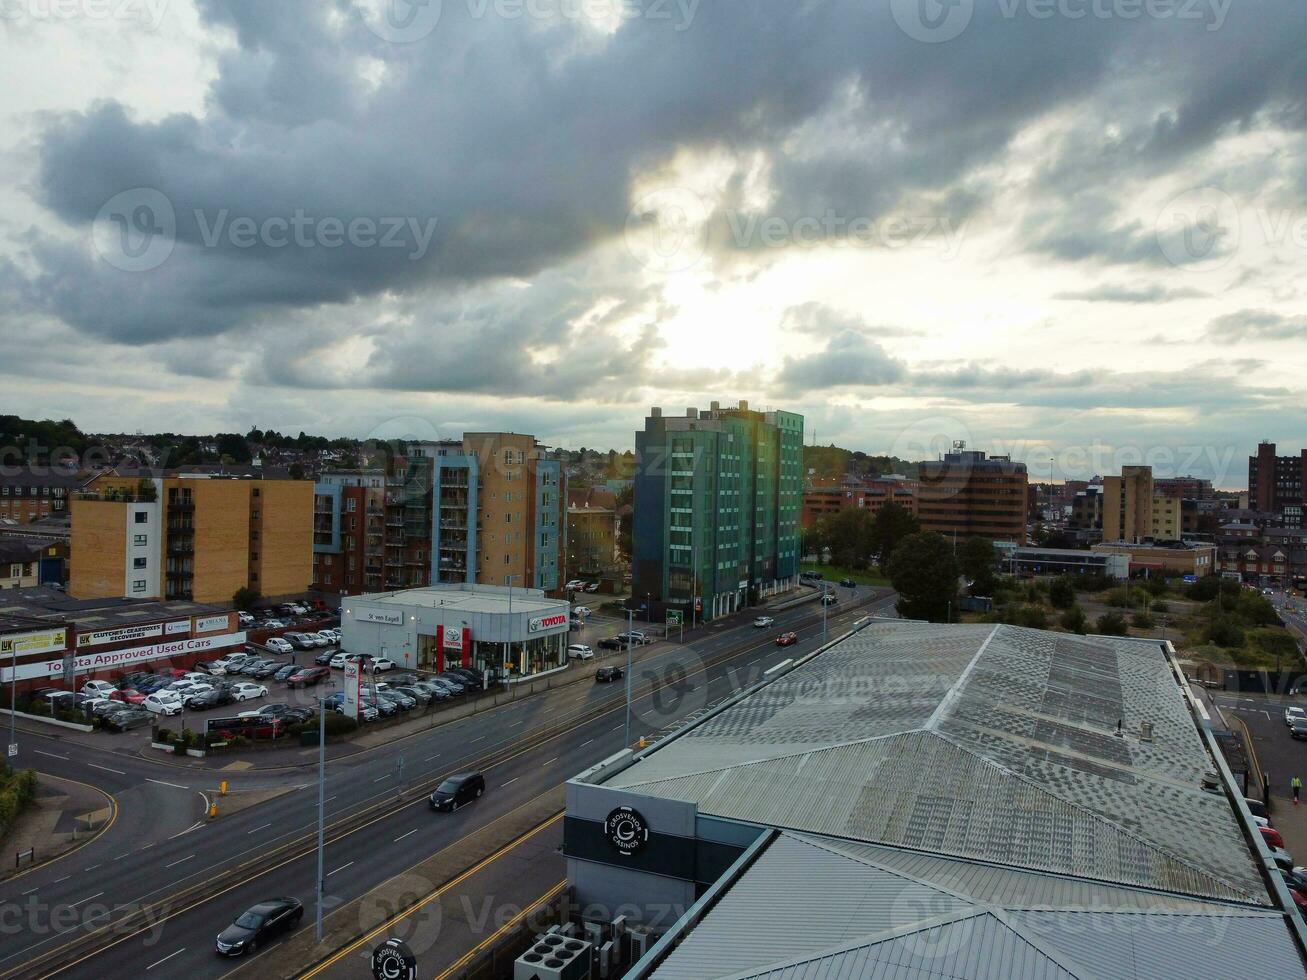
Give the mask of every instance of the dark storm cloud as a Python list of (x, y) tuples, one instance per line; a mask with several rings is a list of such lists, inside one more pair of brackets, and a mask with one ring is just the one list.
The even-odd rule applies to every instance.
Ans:
[[(1199, 24), (1007, 16), (983, 3), (965, 33), (944, 45), (908, 39), (883, 4), (703, 3), (683, 30), (675, 19), (631, 18), (608, 40), (586, 36), (570, 23), (472, 16), (467, 4), (446, 2), (434, 33), (411, 44), (388, 44), (366, 28), (352, 3), (205, 1), (200, 10), (210, 25), (233, 31), (236, 46), (220, 54), (205, 113), (143, 122), (112, 100), (53, 120), (41, 135), (39, 189), (42, 202), (70, 227), (84, 230), (113, 195), (138, 186), (159, 189), (176, 210), (176, 249), (157, 269), (130, 275), (106, 266), (87, 248), (34, 245), (33, 304), (96, 336), (132, 342), (221, 333), (283, 313), (415, 289), (511, 276), (529, 278), (623, 231), (635, 176), (657, 170), (684, 148), (765, 155), (776, 194), (770, 213), (789, 221), (833, 213), (841, 222), (904, 213), (957, 223), (986, 205), (993, 188), (974, 171), (995, 160), (1023, 127), (1059, 106), (1082, 102), (1150, 57), (1184, 61), (1232, 38), (1251, 49), (1242, 80), (1210, 78), (1198, 93), (1186, 87), (1192, 71), (1161, 75), (1173, 87), (1134, 91), (1161, 118), (1144, 150), (1175, 155), (1200, 146), (1229, 123), (1251, 124), (1260, 109), (1293, 123), (1301, 70), (1288, 62), (1289, 35), (1301, 39), (1301, 4), (1269, 3), (1232, 10), (1220, 33)], [(212, 229), (223, 220), (284, 221), (301, 211), (314, 219), (435, 221), (426, 248), (239, 246)], [(1126, 225), (1078, 226), (1061, 215), (1035, 236), (1033, 247), (1070, 260), (1102, 255), (1126, 264), (1157, 261), (1149, 230)], [(1274, 24), (1277, 41), (1266, 46), (1258, 35)]]

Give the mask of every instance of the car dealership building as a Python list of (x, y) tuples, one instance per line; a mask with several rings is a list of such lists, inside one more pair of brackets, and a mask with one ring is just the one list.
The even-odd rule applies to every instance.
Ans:
[(459, 665), (486, 672), (499, 679), (525, 678), (567, 666), (569, 606), (566, 601), (545, 598), (543, 591), (464, 583), (357, 596), (344, 599), (341, 620), (343, 650), (385, 656), (404, 668), (436, 671)]

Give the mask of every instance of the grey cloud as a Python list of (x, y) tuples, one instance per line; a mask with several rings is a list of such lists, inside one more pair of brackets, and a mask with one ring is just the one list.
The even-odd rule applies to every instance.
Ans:
[(794, 394), (848, 386), (872, 387), (896, 384), (905, 377), (905, 369), (902, 363), (888, 354), (881, 346), (858, 331), (845, 329), (831, 336), (824, 350), (816, 353), (785, 358), (775, 380), (782, 391)]
[(1155, 284), (1132, 286), (1105, 284), (1083, 290), (1060, 292), (1054, 295), (1054, 299), (1084, 302), (1100, 302), (1126, 304), (1160, 304), (1180, 300), (1206, 297), (1208, 293), (1189, 287), (1173, 288)]
[(1205, 333), (1208, 338), (1223, 343), (1235, 343), (1247, 340), (1266, 340), (1275, 341), (1307, 339), (1307, 316), (1286, 316), (1275, 312), (1264, 310), (1246, 309), (1216, 318), (1207, 327)]

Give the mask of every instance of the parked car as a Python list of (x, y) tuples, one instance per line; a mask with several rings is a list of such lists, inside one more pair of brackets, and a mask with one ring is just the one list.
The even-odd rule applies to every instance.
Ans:
[(262, 623), (261, 627), (265, 629), (280, 629), (289, 625), (287, 621), (277, 618), (269, 618)]
[(624, 641), (617, 636), (601, 639), (598, 643), (599, 648), (610, 650), (619, 650), (625, 647)]
[(484, 687), (484, 679), (481, 673), (470, 668), (456, 667), (447, 668), (444, 676), (451, 676), (459, 680), (468, 691), (481, 691)]
[(774, 617), (763, 615), (755, 618), (753, 625), (756, 628), (765, 628), (773, 626), (775, 622)]
[(797, 633), (793, 631), (780, 634), (776, 637), (775, 644), (779, 647), (785, 647), (796, 644), (798, 639)]
[(232, 924), (218, 934), (215, 943), (216, 952), (225, 956), (237, 956), (255, 953), (260, 945), (295, 928), (303, 917), (303, 905), (295, 898), (277, 898), (257, 904), (238, 917)]
[(318, 645), (311, 639), (309, 634), (293, 632), (284, 635), (284, 639), (289, 642), (292, 647), (297, 650), (308, 650), (315, 649)]
[(399, 713), (398, 705), (386, 700), (380, 700), (373, 698), (360, 699), (360, 706), (365, 705), (375, 711), (382, 717), (392, 717)]
[(245, 674), (255, 680), (264, 680), (272, 678), (281, 667), (281, 663), (277, 661), (265, 661), (245, 672)]
[(599, 589), (599, 582), (592, 582), (584, 585), (584, 591), (588, 593), (597, 593)]
[(572, 608), (572, 615), (584, 618), (593, 614), (589, 607), (582, 605)]
[(142, 706), (148, 711), (158, 715), (169, 716), (180, 714), (184, 707), (180, 693), (161, 690), (148, 696)]
[(219, 672), (227, 674), (237, 674), (241, 665), (253, 659), (253, 655), (243, 652), (236, 652), (219, 659), (211, 664), (211, 673), (213, 668), (219, 668)]
[(1307, 739), (1307, 718), (1295, 719), (1290, 726), (1289, 733), (1293, 739)]
[(1280, 834), (1276, 829), (1269, 827), (1260, 827), (1259, 830), (1264, 840), (1266, 841), (1268, 848), (1284, 848), (1284, 843)]
[(388, 701), (401, 711), (411, 710), (417, 707), (417, 701), (412, 697), (401, 694), (391, 688), (374, 692), (374, 699), (380, 703)]
[(1290, 871), (1294, 870), (1293, 858), (1285, 848), (1268, 848), (1271, 852), (1272, 857), (1279, 869)]
[(453, 696), (452, 690), (434, 681), (423, 680), (417, 682), (412, 685), (414, 689), (427, 692), (433, 701), (443, 701)]
[(1307, 719), (1307, 710), (1299, 706), (1288, 706), (1284, 712), (1284, 719), (1286, 726), (1291, 727), (1295, 719)]
[(448, 671), (441, 674), (436, 675), (432, 680), (443, 685), (454, 695), (460, 695), (469, 691), (468, 680), (461, 672)]
[(124, 732), (132, 728), (141, 727), (152, 723), (155, 716), (149, 711), (141, 708), (125, 707), (110, 713), (102, 717), (102, 727), (113, 731)]
[(654, 641), (641, 631), (632, 630), (627, 632), (619, 633), (616, 638), (624, 645), (629, 641), (633, 645), (641, 645), (648, 644)]
[(852, 578), (844, 577), (846, 578), (841, 579), (839, 584), (843, 587), (851, 589), (856, 588), (857, 584)]
[(296, 648), (292, 643), (281, 637), (271, 637), (264, 644), (268, 650), (278, 654), (292, 654)]
[(429, 803), (433, 811), (453, 811), (481, 797), (485, 790), (485, 779), (479, 772), (466, 772), (447, 777), (430, 796)]
[(429, 691), (419, 688), (414, 685), (402, 685), (393, 688), (396, 692), (414, 700), (420, 705), (425, 706), (431, 703), (435, 699)]
[(565, 586), (565, 590), (572, 591), (580, 590), (584, 588), (585, 584), (583, 580), (569, 580)]
[(326, 651), (316, 655), (313, 661), (315, 665), (326, 667), (330, 667), (332, 659), (338, 654), (331, 651)]
[(1261, 801), (1245, 797), (1244, 801), (1250, 813), (1256, 817), (1267, 818), (1268, 814), (1265, 804)]
[(95, 717), (103, 719), (111, 714), (125, 710), (129, 710), (130, 706), (126, 705), (121, 702), (107, 699), (102, 699), (89, 708), (89, 713)]
[(80, 690), (81, 694), (90, 694), (106, 698), (117, 689), (115, 685), (105, 680), (91, 680), (84, 684)]
[[(276, 702), (263, 705), (256, 709), (240, 711), (237, 716), (241, 718), (257, 717), (278, 718), (286, 718), (293, 713), (298, 714), (300, 710), (285, 702)], [(307, 714), (313, 714), (309, 710)]]
[(288, 681), (291, 676), (298, 672), (300, 668), (294, 664), (284, 664), (273, 673), (272, 678), (274, 681), (284, 683)]
[(127, 688), (111, 692), (108, 696), (109, 700), (125, 704), (136, 706), (143, 704), (146, 695), (134, 689)]
[(821, 596), (821, 602), (826, 605), (834, 604), (839, 600), (835, 593), (827, 592)]
[(284, 679), (288, 687), (306, 687), (318, 684), (331, 677), (329, 668), (323, 666), (315, 666), (311, 667), (302, 667), (295, 670)]
[(343, 652), (338, 652), (330, 657), (328, 663), (331, 668), (343, 669), (349, 655)]
[(567, 649), (568, 658), (585, 661), (594, 659), (595, 654), (593, 650), (590, 646), (583, 644), (570, 644)]
[(261, 685), (247, 682), (242, 682), (234, 685), (232, 689), (232, 696), (235, 701), (240, 702), (266, 696), (268, 692), (267, 688)]
[(211, 688), (207, 690), (196, 691), (183, 696), (183, 703), (188, 710), (201, 710), (233, 703), (234, 697), (227, 688)]
[(597, 669), (595, 676), (596, 683), (608, 683), (622, 679), (624, 675), (622, 668), (615, 666), (602, 666)]
[(376, 657), (370, 659), (364, 666), (365, 670), (375, 673), (389, 671), (398, 667), (397, 663), (387, 657)]
[(327, 640), (328, 644), (339, 644), (341, 637), (340, 630), (333, 628), (326, 628), (318, 631), (317, 635), (322, 637)]
[(238, 623), (243, 628), (249, 628), (255, 625), (256, 619), (252, 613), (241, 611), (238, 614)]

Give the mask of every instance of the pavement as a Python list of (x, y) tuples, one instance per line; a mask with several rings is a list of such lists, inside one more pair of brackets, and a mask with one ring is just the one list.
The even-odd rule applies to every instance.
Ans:
[[(0, 978), (31, 975), (34, 960), (95, 932), (94, 953), (56, 974), (104, 978), (154, 976), (217, 977), (233, 967), (212, 953), (212, 936), (246, 908), (271, 894), (296, 894), (311, 908), (317, 866), (312, 848), (317, 819), (315, 770), (184, 771), (113, 750), (110, 743), (62, 743), (54, 737), (23, 735), (19, 763), (73, 778), (93, 778), (118, 801), (118, 820), (105, 835), (75, 854), (0, 888), (0, 907), (20, 906), (24, 930), (0, 936)], [(586, 671), (590, 683), (570, 683), (333, 761), (328, 765), (326, 796), (328, 909), (349, 903), (628, 744), (623, 684), (593, 684), (593, 670)], [(757, 679), (772, 663), (813, 650), (820, 642), (821, 609), (806, 605), (775, 614), (776, 625), (765, 631), (751, 628), (752, 610), (687, 634), (687, 643), (662, 642), (642, 649), (633, 675), (629, 739), (656, 734)], [(473, 806), (434, 818), (423, 797), (446, 774), (476, 767), (486, 775), (489, 792)], [(205, 820), (204, 809), (221, 777), (230, 779), (234, 791), (279, 787), (280, 795), (242, 810)], [(889, 612), (894, 599), (886, 590), (861, 589), (827, 612), (832, 639), (868, 610), (868, 601)], [(793, 628), (802, 638), (796, 647), (775, 648), (774, 634)], [(106, 933), (136, 909), (147, 927)], [(112, 861), (112, 888), (93, 872)], [(208, 896), (219, 881), (222, 893)]]
[(35, 800), (18, 819), (4, 841), (4, 851), (0, 858), (0, 880), (7, 879), (35, 866), (46, 863), (88, 843), (114, 817), (114, 801), (110, 796), (88, 784), (44, 774), (39, 777)]

